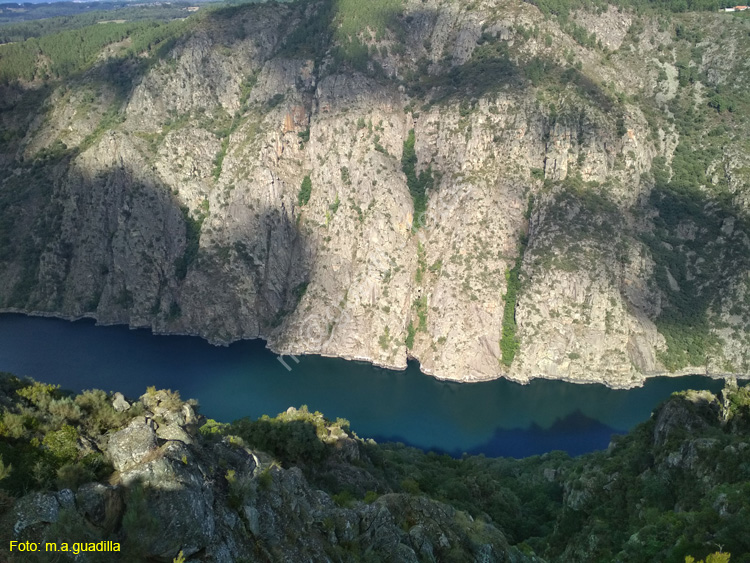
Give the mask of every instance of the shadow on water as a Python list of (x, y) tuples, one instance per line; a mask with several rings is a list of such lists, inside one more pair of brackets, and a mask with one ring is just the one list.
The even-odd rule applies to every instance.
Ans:
[[(534, 422), (526, 428), (496, 428), (488, 441), (464, 451), (454, 449), (450, 451), (439, 448), (428, 448), (428, 450), (441, 454), (446, 454), (459, 459), (463, 454), (478, 455), (482, 454), (489, 457), (507, 457), (520, 458), (537, 455), (556, 450), (563, 450), (573, 457), (598, 449), (606, 449), (613, 434), (625, 434), (628, 430), (618, 430), (583, 414), (579, 409), (572, 413), (555, 421), (550, 427), (545, 428)], [(424, 449), (424, 445), (414, 444), (399, 436), (394, 437), (374, 437), (375, 442), (397, 442), (412, 447)]]

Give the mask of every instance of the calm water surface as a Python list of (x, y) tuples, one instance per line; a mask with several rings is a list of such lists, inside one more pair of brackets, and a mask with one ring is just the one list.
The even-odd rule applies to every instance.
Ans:
[(382, 369), (363, 363), (311, 356), (301, 357), (299, 365), (287, 359), (292, 371), (288, 372), (260, 340), (240, 342), (227, 347), (215, 347), (196, 337), (152, 335), (150, 331), (97, 326), (91, 321), (68, 322), (63, 320), (0, 314), (0, 370), (25, 375), (76, 391), (91, 388), (118, 390), (131, 397), (141, 396), (148, 385), (179, 390), (183, 398), (198, 398), (203, 414), (221, 421), (272, 414), (304, 404), (329, 416), (349, 418), (353, 430), (363, 437), (400, 441), (426, 449), (434, 449), (457, 455), (466, 452), (519, 457), (560, 449), (576, 454), (606, 447), (613, 433), (622, 433), (648, 418), (653, 408), (673, 392), (690, 388), (718, 391), (723, 383), (701, 376), (650, 379), (643, 388), (625, 391), (609, 389), (601, 385), (577, 385), (554, 381), (539, 380), (523, 386), (503, 380), (466, 385), (442, 382), (420, 373), (416, 364), (401, 372)]

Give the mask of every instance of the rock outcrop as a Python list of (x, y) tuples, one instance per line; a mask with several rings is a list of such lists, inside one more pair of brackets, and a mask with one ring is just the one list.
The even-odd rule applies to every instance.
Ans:
[[(531, 562), (541, 560), (510, 546), (503, 533), (490, 523), (476, 523), (472, 517), (445, 503), (404, 493), (383, 494), (367, 503), (352, 499), (342, 503), (310, 483), (298, 466), (283, 468), (267, 454), (246, 447), (238, 437), (213, 438), (199, 433), (196, 424), (206, 422), (172, 392), (150, 391), (133, 404), (141, 411), (124, 428), (91, 438), (106, 446), (106, 458), (115, 470), (108, 483), (90, 482), (55, 492), (35, 492), (18, 499), (11, 510), (0, 518), (0, 526), (11, 526), (14, 539), (19, 541), (52, 542), (114, 541), (121, 547), (118, 552), (83, 554), (75, 561), (171, 561), (181, 553), (187, 561), (232, 562), (249, 558), (254, 561), (356, 561), (362, 553), (379, 560), (404, 561), (444, 560), (449, 554), (462, 560)], [(356, 486), (384, 486), (365, 472), (357, 479), (357, 470), (346, 465), (357, 458), (363, 443), (344, 430), (332, 427), (328, 441), (337, 453), (335, 461), (327, 460), (340, 475), (347, 474)], [(179, 428), (186, 439), (163, 437), (161, 428)], [(298, 420), (296, 408), (287, 412), (290, 421)], [(114, 406), (123, 401), (122, 395), (114, 397)]]
[[(614, 436), (608, 450), (572, 458), (560, 451), (520, 460), (465, 455), (460, 460), (395, 444), (380, 444), (354, 436), (345, 420), (331, 421), (302, 407), (270, 417), (224, 424), (198, 416), (195, 402), (183, 402), (176, 393), (151, 389), (138, 400), (132, 400), (126, 415), (113, 407), (124, 399), (93, 390), (74, 396), (47, 385), (1, 375), (0, 398), (4, 404), (0, 421), (0, 531), (7, 542), (0, 546), (0, 559), (14, 563), (56, 560), (92, 563), (101, 561), (282, 562), (428, 561), (521, 562), (619, 560), (679, 560), (692, 553), (703, 557), (719, 548), (741, 557), (750, 550), (750, 537), (745, 530), (750, 502), (750, 446), (746, 437), (750, 418), (750, 389), (730, 383), (718, 396), (705, 391), (678, 392), (654, 411), (651, 418), (624, 436)], [(118, 547), (117, 551), (72, 553), (83, 543)], [(32, 542), (41, 546), (37, 553), (12, 550), (9, 541)], [(163, 428), (180, 429), (186, 440), (158, 435)], [(44, 545), (59, 546), (53, 556)]]

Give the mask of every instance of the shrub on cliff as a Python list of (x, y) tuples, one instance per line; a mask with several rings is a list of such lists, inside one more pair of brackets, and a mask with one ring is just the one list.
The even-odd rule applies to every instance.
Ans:
[(304, 416), (293, 419), (284, 419), (284, 414), (274, 418), (265, 415), (257, 420), (241, 419), (232, 424), (229, 432), (239, 436), (250, 445), (273, 455), (286, 466), (298, 463), (308, 464), (320, 462), (325, 456), (326, 450), (325, 444), (319, 439), (315, 422)]
[(298, 195), (298, 205), (302, 206), (306, 205), (309, 201), (311, 196), (312, 184), (310, 176), (306, 175), (303, 179), (301, 185)]

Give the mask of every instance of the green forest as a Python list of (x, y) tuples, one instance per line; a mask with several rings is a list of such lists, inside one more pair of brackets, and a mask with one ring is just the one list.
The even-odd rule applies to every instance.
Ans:
[[(129, 38), (133, 44), (122, 50), (122, 55), (129, 56), (152, 50), (172, 38), (178, 37), (189, 29), (193, 16), (184, 21), (189, 3), (160, 4), (156, 3), (133, 7), (114, 3), (111, 10), (86, 11), (82, 13), (50, 17), (60, 11), (70, 10), (66, 2), (64, 7), (53, 3), (46, 8), (35, 7), (26, 15), (31, 21), (5, 23), (11, 15), (3, 11), (7, 19), (0, 18), (0, 82), (66, 77), (82, 70), (91, 64), (103, 47)], [(378, 0), (370, 2), (351, 2), (343, 0), (297, 0), (301, 3), (317, 4), (317, 15), (299, 36), (293, 35), (287, 43), (289, 50), (318, 50), (316, 42), (321, 32), (328, 37), (335, 29), (335, 36), (340, 43), (337, 58), (351, 62), (357, 68), (365, 68), (369, 49), (360, 42), (360, 33), (366, 28), (373, 30), (378, 38), (383, 38), (386, 28), (400, 36), (404, 34), (397, 19), (404, 5), (397, 0)], [(620, 0), (611, 3), (622, 8), (667, 12), (710, 11), (734, 4), (725, 0)], [(545, 15), (558, 18), (561, 24), (567, 25), (569, 13), (577, 9), (603, 10), (607, 3), (582, 0), (531, 0)], [(204, 10), (211, 11), (237, 2), (202, 4)], [(579, 29), (573, 24), (571, 34)], [(92, 5), (82, 4), (82, 9)]]
[(29, 81), (36, 78), (45, 79), (61, 79), (73, 76), (89, 67), (97, 58), (103, 47), (129, 39), (129, 45), (121, 49), (122, 56), (131, 57), (144, 52), (155, 52), (186, 32), (193, 22), (189, 19), (165, 23), (146, 21), (134, 23), (110, 23), (95, 25), (28, 39), (22, 42), (0, 46), (0, 83), (8, 83), (19, 79)]
[[(29, 11), (22, 13), (28, 16), (28, 21), (15, 21), (18, 12), (0, 11), (0, 44), (23, 41), (27, 39), (96, 25), (106, 21), (120, 21), (131, 22), (145, 21), (164, 22), (185, 17), (188, 13), (186, 8), (191, 5), (186, 2), (176, 2), (168, 4), (156, 3), (133, 7), (127, 4), (107, 3), (108, 9), (102, 9), (101, 3), (87, 4), (58, 2), (49, 4), (27, 5)], [(84, 13), (56, 14), (64, 7), (68, 6), (85, 9)]]

